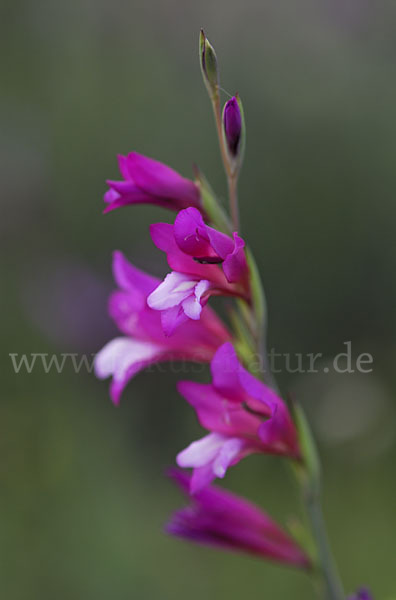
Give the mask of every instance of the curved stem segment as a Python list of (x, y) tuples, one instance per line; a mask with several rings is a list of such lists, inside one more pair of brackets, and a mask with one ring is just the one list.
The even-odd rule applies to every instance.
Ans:
[(220, 149), (222, 160), (227, 177), (231, 217), (234, 230), (239, 231), (239, 215), (237, 189), (238, 173), (232, 170), (228, 157), (223, 133), (222, 124), (220, 100), (219, 93), (214, 97), (212, 99), (212, 103)]

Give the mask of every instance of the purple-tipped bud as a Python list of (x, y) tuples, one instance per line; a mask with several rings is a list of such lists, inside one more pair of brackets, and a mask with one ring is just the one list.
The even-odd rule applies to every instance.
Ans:
[(200, 64), (205, 84), (212, 99), (217, 96), (218, 96), (219, 82), (216, 53), (213, 47), (207, 39), (203, 30), (201, 28), (199, 42)]
[(238, 154), (241, 140), (242, 124), (242, 119), (237, 97), (233, 97), (225, 104), (223, 115), (224, 131), (227, 144), (230, 154), (235, 158)]
[(223, 109), (223, 135), (224, 137), (229, 161), (232, 171), (235, 171), (239, 169), (243, 158), (245, 131), (243, 110), (241, 101), (238, 95), (237, 95), (228, 100)]

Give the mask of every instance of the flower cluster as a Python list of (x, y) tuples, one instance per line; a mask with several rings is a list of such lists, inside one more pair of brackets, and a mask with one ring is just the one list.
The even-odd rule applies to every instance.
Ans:
[[(284, 455), (299, 461), (300, 453), (296, 429), (286, 404), (274, 391), (253, 375), (241, 364), (234, 346), (232, 332), (207, 303), (212, 295), (235, 297), (248, 306), (252, 303), (251, 281), (244, 241), (236, 231), (228, 235), (212, 226), (203, 208), (198, 184), (185, 179), (166, 166), (135, 153), (119, 159), (124, 182), (109, 181), (110, 190), (105, 194), (106, 210), (139, 202), (157, 204), (173, 209), (180, 209), (173, 224), (165, 223), (153, 224), (150, 229), (151, 237), (157, 248), (166, 253), (171, 272), (161, 281), (130, 264), (121, 252), (115, 251), (113, 258), (113, 274), (119, 289), (111, 295), (108, 311), (123, 335), (112, 340), (98, 353), (95, 363), (96, 375), (101, 378), (112, 376), (110, 391), (113, 402), (118, 403), (125, 386), (138, 371), (156, 362), (174, 360), (210, 362), (212, 383), (204, 384), (182, 380), (178, 386), (179, 392), (194, 409), (201, 424), (208, 432), (202, 439), (193, 442), (178, 454), (176, 460), (179, 467), (194, 469), (191, 476), (173, 473), (173, 478), (191, 494), (197, 507), (193, 513), (185, 509), (174, 518), (168, 530), (198, 540), (219, 543), (223, 546), (252, 552), (284, 562), (306, 567), (310, 563), (304, 551), (265, 514), (241, 500), (209, 487), (214, 478), (223, 478), (228, 468), (252, 453)], [(216, 516), (220, 511), (223, 517), (221, 527)]]
[[(122, 335), (109, 342), (96, 356), (95, 371), (99, 378), (111, 377), (110, 395), (114, 403), (118, 404), (123, 391), (134, 375), (149, 365), (166, 361), (189, 361), (210, 364), (211, 383), (180, 381), (177, 386), (180, 394), (194, 410), (200, 424), (208, 432), (200, 439), (192, 442), (176, 455), (177, 468), (170, 470), (170, 477), (190, 499), (190, 505), (175, 513), (167, 527), (168, 533), (197, 542), (247, 553), (300, 568), (318, 570), (332, 600), (344, 600), (345, 596), (336, 570), (332, 565), (320, 519), (312, 519), (312, 532), (300, 531), (299, 542), (255, 505), (212, 484), (214, 480), (225, 477), (227, 470), (251, 454), (269, 454), (289, 458), (310, 509), (319, 496), (319, 463), (309, 428), (299, 407), (292, 411), (263, 373), (255, 374), (249, 359), (253, 354), (265, 357), (263, 335), (265, 312), (264, 296), (254, 260), (238, 230), (237, 182), (243, 156), (245, 130), (242, 103), (238, 96), (230, 98), (221, 112), (216, 54), (202, 31), (200, 42), (201, 68), (213, 107), (228, 184), (232, 225), (203, 176), (196, 170), (196, 181), (184, 178), (170, 167), (135, 152), (119, 157), (121, 181), (107, 180), (109, 188), (104, 197), (106, 213), (120, 207), (138, 204), (153, 204), (178, 212), (173, 223), (156, 223), (151, 225), (150, 234), (155, 246), (166, 255), (170, 271), (162, 281), (136, 268), (117, 250), (113, 256), (113, 272), (118, 288), (110, 297), (109, 312)], [(226, 322), (208, 305), (212, 296), (228, 297), (232, 301)], [(372, 600), (368, 592), (362, 588), (351, 600)]]

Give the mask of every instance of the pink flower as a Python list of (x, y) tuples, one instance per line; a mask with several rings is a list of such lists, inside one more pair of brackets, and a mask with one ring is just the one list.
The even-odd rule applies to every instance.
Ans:
[(195, 320), (200, 318), (202, 308), (212, 294), (238, 296), (249, 300), (250, 296), (248, 268), (244, 248), (244, 241), (235, 232), (232, 238), (206, 225), (199, 210), (192, 207), (179, 212), (174, 224), (159, 223), (151, 226), (151, 235), (155, 245), (166, 253), (169, 265), (173, 271), (148, 298), (149, 307), (164, 312), (163, 320), (165, 332), (170, 335), (180, 323), (189, 318)]
[[(175, 512), (166, 528), (168, 533), (199, 543), (234, 551), (244, 552), (281, 563), (301, 568), (310, 568), (310, 560), (304, 552), (290, 536), (283, 531), (279, 525), (257, 506), (238, 496), (215, 486), (210, 486), (198, 492), (192, 499), (192, 505)], [(190, 476), (173, 468), (168, 474), (187, 495), (190, 487)]]
[(179, 210), (191, 206), (201, 208), (200, 192), (198, 186), (192, 181), (185, 178), (169, 167), (160, 162), (132, 151), (126, 156), (118, 155), (119, 168), (124, 180), (120, 181), (107, 180), (110, 189), (104, 195), (104, 200), (107, 205), (104, 212), (108, 212), (122, 206), (133, 204), (153, 204), (174, 210)]
[(151, 364), (163, 361), (180, 360), (199, 362), (209, 362), (220, 345), (231, 337), (221, 321), (209, 307), (203, 308), (200, 322), (190, 321), (183, 324), (171, 338), (166, 337), (162, 329), (160, 313), (147, 306), (147, 297), (158, 285), (159, 280), (141, 271), (129, 263), (120, 251), (115, 251), (113, 258), (113, 271), (115, 279), (120, 289), (113, 293), (109, 302), (109, 312), (124, 336), (113, 339), (95, 357), (95, 373), (100, 378), (113, 377), (109, 393), (114, 403), (118, 403), (123, 390), (131, 378), (142, 369)]
[(288, 410), (282, 399), (272, 390), (244, 369), (239, 362), (232, 344), (227, 342), (218, 349), (211, 363), (212, 384), (203, 384), (187, 381), (178, 382), (178, 390), (195, 409), (201, 425), (211, 433), (191, 444), (177, 456), (177, 464), (181, 467), (192, 467), (194, 470), (191, 481), (191, 493), (195, 493), (207, 485), (216, 477), (224, 477), (228, 467), (234, 465), (247, 455), (254, 453), (267, 453), (285, 455), (298, 459), (300, 455), (295, 427)]

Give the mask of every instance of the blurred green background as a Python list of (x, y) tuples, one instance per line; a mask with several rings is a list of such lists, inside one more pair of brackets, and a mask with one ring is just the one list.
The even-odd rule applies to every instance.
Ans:
[[(74, 599), (95, 600), (239, 599), (247, 595), (274, 600), (315, 598), (306, 576), (251, 558), (200, 548), (167, 537), (161, 530), (170, 512), (185, 502), (162, 474), (177, 452), (202, 433), (191, 410), (175, 392), (176, 373), (142, 373), (129, 385), (118, 410), (111, 405), (105, 384), (83, 369), (77, 375), (69, 365), (62, 371), (45, 373), (39, 362), (30, 373), (14, 371), (9, 353), (94, 353), (116, 332), (106, 313), (106, 299), (112, 288), (111, 251), (118, 247), (137, 265), (161, 276), (167, 268), (149, 240), (149, 222), (174, 218), (160, 209), (139, 207), (101, 216), (105, 178), (118, 178), (116, 154), (136, 150), (168, 163), (188, 177), (196, 161), (222, 197), (226, 193), (209, 103), (200, 75), (197, 55), (198, 29), (203, 25), (219, 56), (223, 88), (242, 94), (248, 130), (247, 149), (240, 187), (243, 233), (255, 251), (266, 286), (270, 311), (269, 345), (281, 353), (324, 353), (323, 365), (351, 340), (353, 356), (369, 351), (375, 359), (372, 374), (279, 374), (282, 390), (292, 392), (305, 404), (322, 452), (325, 472), (324, 505), (334, 549), (348, 592), (363, 583), (371, 587), (377, 600), (395, 599), (395, 513), (396, 203), (396, 84), (395, 3), (383, 0), (287, 0), (128, 2), (124, 0), (3, 1), (1, 5), (1, 232), (2, 398), (0, 410), (0, 596), (8, 600)], [(281, 520), (294, 513), (295, 492), (282, 461), (253, 456), (229, 472), (226, 485), (259, 503)]]

